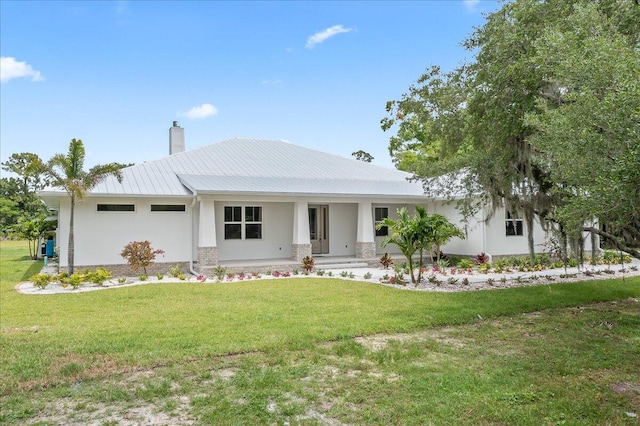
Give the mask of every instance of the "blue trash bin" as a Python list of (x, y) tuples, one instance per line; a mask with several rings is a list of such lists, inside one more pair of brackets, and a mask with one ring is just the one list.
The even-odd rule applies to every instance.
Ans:
[(54, 243), (53, 239), (48, 239), (46, 243), (46, 256), (49, 257), (53, 257), (54, 253)]

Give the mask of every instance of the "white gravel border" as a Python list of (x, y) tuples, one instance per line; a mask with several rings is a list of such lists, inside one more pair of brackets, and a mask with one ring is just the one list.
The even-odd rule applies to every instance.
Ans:
[[(625, 264), (625, 270), (619, 265), (606, 266), (600, 265), (579, 270), (577, 267), (564, 269), (549, 269), (537, 272), (486, 273), (480, 273), (474, 270), (471, 274), (462, 273), (450, 274), (448, 267), (446, 275), (440, 273), (436, 274), (437, 280), (442, 281), (440, 285), (426, 281), (430, 272), (424, 274), (423, 282), (416, 286), (410, 283), (402, 284), (381, 283), (382, 278), (386, 275), (392, 278), (395, 274), (392, 269), (372, 268), (353, 268), (324, 270), (324, 274), (320, 277), (315, 270), (309, 275), (292, 275), (288, 277), (274, 277), (270, 275), (260, 274), (260, 278), (250, 278), (248, 274), (243, 280), (238, 279), (218, 281), (215, 277), (209, 277), (204, 281), (199, 281), (196, 276), (190, 275), (183, 281), (173, 278), (165, 277), (159, 281), (155, 276), (149, 276), (145, 282), (132, 277), (126, 278), (124, 283), (119, 283), (117, 278), (112, 278), (101, 285), (89, 283), (84, 283), (76, 289), (69, 286), (65, 288), (59, 283), (50, 283), (43, 289), (35, 287), (32, 282), (25, 282), (17, 284), (15, 288), (18, 293), (31, 295), (73, 294), (83, 292), (122, 288), (140, 285), (177, 283), (226, 284), (255, 281), (267, 279), (300, 278), (310, 277), (317, 278), (334, 278), (379, 284), (398, 289), (417, 291), (444, 292), (455, 292), (502, 289), (524, 286), (543, 285), (580, 281), (640, 276), (640, 260), (634, 258), (630, 264)], [(469, 281), (468, 285), (461, 284), (465, 278)], [(347, 272), (348, 277), (342, 277), (341, 273)], [(594, 274), (590, 275), (584, 274), (587, 270)], [(452, 277), (457, 283), (448, 282)], [(364, 278), (366, 274), (372, 275), (368, 279)], [(561, 278), (566, 274), (572, 277)], [(614, 273), (606, 273), (607, 269)], [(348, 278), (351, 274), (355, 278)], [(636, 267), (635, 271), (629, 268)], [(332, 276), (327, 276), (330, 271)]]

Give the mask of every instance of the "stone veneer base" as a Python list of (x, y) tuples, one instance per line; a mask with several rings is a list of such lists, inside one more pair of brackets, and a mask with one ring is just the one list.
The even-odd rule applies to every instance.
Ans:
[(311, 244), (292, 244), (292, 259), (296, 262), (302, 262), (302, 259), (307, 256), (312, 256), (312, 248)]
[(355, 249), (355, 254), (356, 258), (366, 259), (370, 259), (376, 256), (376, 242), (356, 242)]
[(198, 247), (197, 252), (197, 265), (194, 265), (194, 269), (201, 273), (210, 273), (219, 264), (218, 259), (218, 246), (205, 246), (203, 247)]

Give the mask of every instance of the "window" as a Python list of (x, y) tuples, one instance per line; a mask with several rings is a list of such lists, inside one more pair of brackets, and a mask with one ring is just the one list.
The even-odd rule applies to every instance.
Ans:
[(156, 204), (152, 204), (151, 207), (151, 212), (185, 212), (186, 208), (184, 204), (180, 205), (174, 205), (168, 204), (170, 205), (160, 204), (161, 205)]
[(248, 206), (244, 207), (236, 206), (224, 206), (224, 227), (225, 239), (262, 239), (262, 207), (256, 206)]
[(506, 225), (506, 236), (523, 236), (523, 221), (521, 217), (516, 213), (511, 213), (507, 211), (506, 213), (506, 217), (505, 221)]
[(262, 239), (262, 216), (261, 218), (262, 207), (245, 207), (245, 239)]
[(97, 212), (135, 212), (135, 204), (97, 204)]
[(375, 207), (374, 210), (375, 232), (375, 236), (388, 236), (388, 227), (384, 226), (379, 229), (377, 228), (378, 224), (388, 217), (388, 207)]

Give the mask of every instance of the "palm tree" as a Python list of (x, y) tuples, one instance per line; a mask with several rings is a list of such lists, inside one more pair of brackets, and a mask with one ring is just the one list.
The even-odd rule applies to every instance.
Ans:
[(56, 154), (48, 161), (46, 173), (51, 179), (51, 186), (62, 188), (70, 195), (71, 203), (68, 248), (68, 268), (69, 274), (74, 274), (74, 211), (76, 202), (84, 197), (86, 193), (109, 176), (115, 176), (120, 183), (122, 179), (121, 170), (123, 164), (113, 163), (93, 166), (89, 171), (84, 171), (85, 149), (81, 139), (72, 139), (69, 145), (68, 154)]
[(414, 239), (419, 254), (417, 283), (421, 282), (422, 278), (422, 273), (424, 261), (424, 253), (426, 249), (430, 253), (433, 242), (431, 238), (433, 234), (432, 227), (431, 217), (423, 206), (416, 206), (416, 213), (413, 219)]
[(388, 217), (378, 223), (377, 228), (387, 226), (391, 234), (380, 243), (383, 248), (390, 243), (397, 245), (400, 250), (407, 259), (410, 274), (412, 283), (416, 283), (413, 268), (413, 256), (420, 247), (416, 243), (415, 220), (410, 217), (405, 207), (397, 210), (398, 219), (394, 220)]
[(441, 247), (454, 237), (465, 239), (464, 233), (444, 216), (439, 214), (434, 214), (430, 216), (430, 223), (431, 233), (430, 238), (431, 242), (434, 246), (436, 255), (436, 261), (440, 261)]

